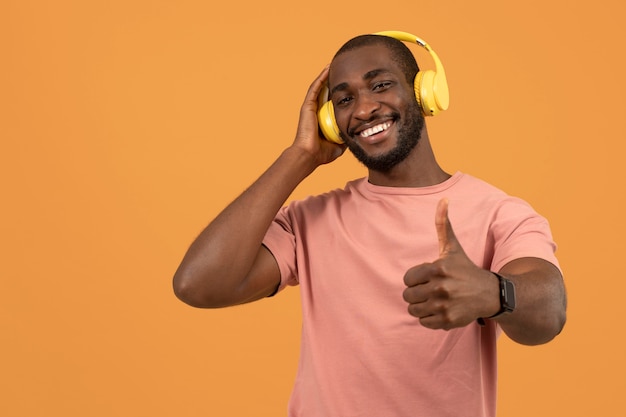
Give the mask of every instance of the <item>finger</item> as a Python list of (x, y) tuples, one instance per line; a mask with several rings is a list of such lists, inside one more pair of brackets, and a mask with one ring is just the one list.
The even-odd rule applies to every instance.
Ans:
[(423, 303), (428, 301), (428, 291), (425, 284), (408, 287), (403, 291), (403, 299), (410, 305)]
[(419, 319), (423, 319), (431, 317), (434, 317), (434, 314), (428, 310), (426, 303), (414, 303), (408, 305), (407, 310), (410, 315)]
[(455, 326), (445, 311), (432, 305), (432, 303), (424, 302), (422, 303), (410, 304), (408, 307), (409, 314), (419, 319), (421, 325), (431, 329), (442, 329), (447, 330)]
[(404, 282), (407, 287), (412, 287), (423, 284), (428, 283), (435, 272), (432, 263), (425, 263), (411, 268), (405, 273)]
[(315, 79), (310, 86), (305, 100), (310, 103), (315, 105), (316, 111), (319, 104), (318, 98), (323, 90), (327, 80), (329, 71), (329, 66), (327, 65)]
[[(303, 103), (300, 110), (300, 119), (298, 125), (298, 129), (295, 137), (306, 138), (316, 143), (320, 140), (319, 134), (317, 111), (318, 113), (318, 97), (328, 78), (329, 66), (326, 66), (314, 80), (310, 85), (308, 89)], [(334, 158), (338, 157), (342, 152), (341, 148), (338, 150), (333, 150)]]
[(420, 324), (424, 327), (434, 330), (449, 330), (454, 327), (450, 322), (443, 320), (440, 316), (434, 315), (430, 315), (428, 316), (419, 318)]
[(448, 213), (449, 201), (446, 197), (439, 201), (436, 212), (435, 221), (439, 244), (439, 250), (440, 258), (451, 252), (455, 251), (460, 245), (456, 237), (449, 219)]

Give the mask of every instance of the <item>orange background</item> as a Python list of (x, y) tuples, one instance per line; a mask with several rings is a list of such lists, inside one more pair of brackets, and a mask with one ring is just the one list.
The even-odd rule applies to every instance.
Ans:
[[(280, 0), (233, 2), (129, 0), (57, 1), (5, 0), (0, 4), (0, 170), (2, 203), (0, 221), (0, 416), (283, 416), (298, 358), (300, 317), (298, 291), (290, 288), (275, 299), (240, 307), (210, 311), (193, 309), (176, 300), (171, 290), (171, 277), (188, 245), (210, 219), (252, 182), (293, 139), (300, 104), (310, 82), (344, 41), (357, 34), (394, 29), (412, 32), (428, 40), (445, 64), (451, 91), (451, 109), (428, 122), (435, 150), (445, 170), (469, 172), (523, 198), (551, 220), (569, 292), (569, 321), (562, 335), (548, 345), (530, 348), (500, 340), (500, 416), (624, 416), (626, 408), (626, 344), (623, 338), (625, 277), (621, 266), (626, 211), (623, 180), (626, 97), (624, 48), (626, 7), (621, 0), (504, 2), (499, 0), (425, 2), (336, 1), (298, 2)], [(297, 188), (295, 198), (337, 187), (366, 172), (349, 155), (317, 171)], [(424, 50), (414, 50), (424, 69), (432, 65)]]

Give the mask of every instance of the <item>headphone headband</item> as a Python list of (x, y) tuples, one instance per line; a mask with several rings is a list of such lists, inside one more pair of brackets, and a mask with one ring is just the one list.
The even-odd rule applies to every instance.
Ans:
[(428, 43), (416, 36), (407, 32), (397, 31), (381, 31), (373, 34), (378, 35), (391, 37), (398, 40), (410, 43), (414, 43), (424, 48), (431, 56), (435, 65), (435, 78), (433, 86), (433, 92), (435, 101), (436, 101), (438, 110), (435, 112), (431, 111), (432, 115), (447, 109), (449, 105), (449, 92), (445, 72), (442, 64), (438, 56)]

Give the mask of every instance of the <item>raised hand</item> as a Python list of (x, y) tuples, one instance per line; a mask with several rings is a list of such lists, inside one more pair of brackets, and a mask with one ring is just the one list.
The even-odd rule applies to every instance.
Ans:
[(318, 98), (322, 91), (324, 85), (327, 81), (329, 68), (325, 67), (322, 71), (311, 84), (307, 93), (300, 111), (300, 117), (297, 131), (293, 146), (303, 149), (315, 157), (318, 165), (325, 164), (331, 162), (343, 154), (346, 148), (346, 145), (339, 145), (326, 140), (321, 136), (319, 131), (317, 113), (319, 105)]
[(454, 232), (448, 216), (448, 199), (442, 199), (437, 206), (435, 222), (439, 244), (439, 258), (432, 262), (415, 266), (408, 270), (403, 278), (407, 287), (403, 293), (404, 300), (409, 303), (408, 310), (410, 314), (418, 318), (423, 326), (434, 329), (449, 329), (466, 326), (480, 317), (487, 317), (499, 311), (498, 280), (492, 273), (477, 266), (466, 255)]

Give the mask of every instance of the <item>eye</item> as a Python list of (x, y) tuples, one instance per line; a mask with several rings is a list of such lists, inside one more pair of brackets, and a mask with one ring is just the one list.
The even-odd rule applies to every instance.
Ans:
[(372, 89), (375, 91), (384, 90), (388, 88), (392, 85), (392, 82), (390, 81), (383, 81), (374, 83)]
[(338, 105), (336, 106), (341, 106), (346, 105), (354, 99), (350, 96), (346, 96), (338, 99), (336, 104)]

